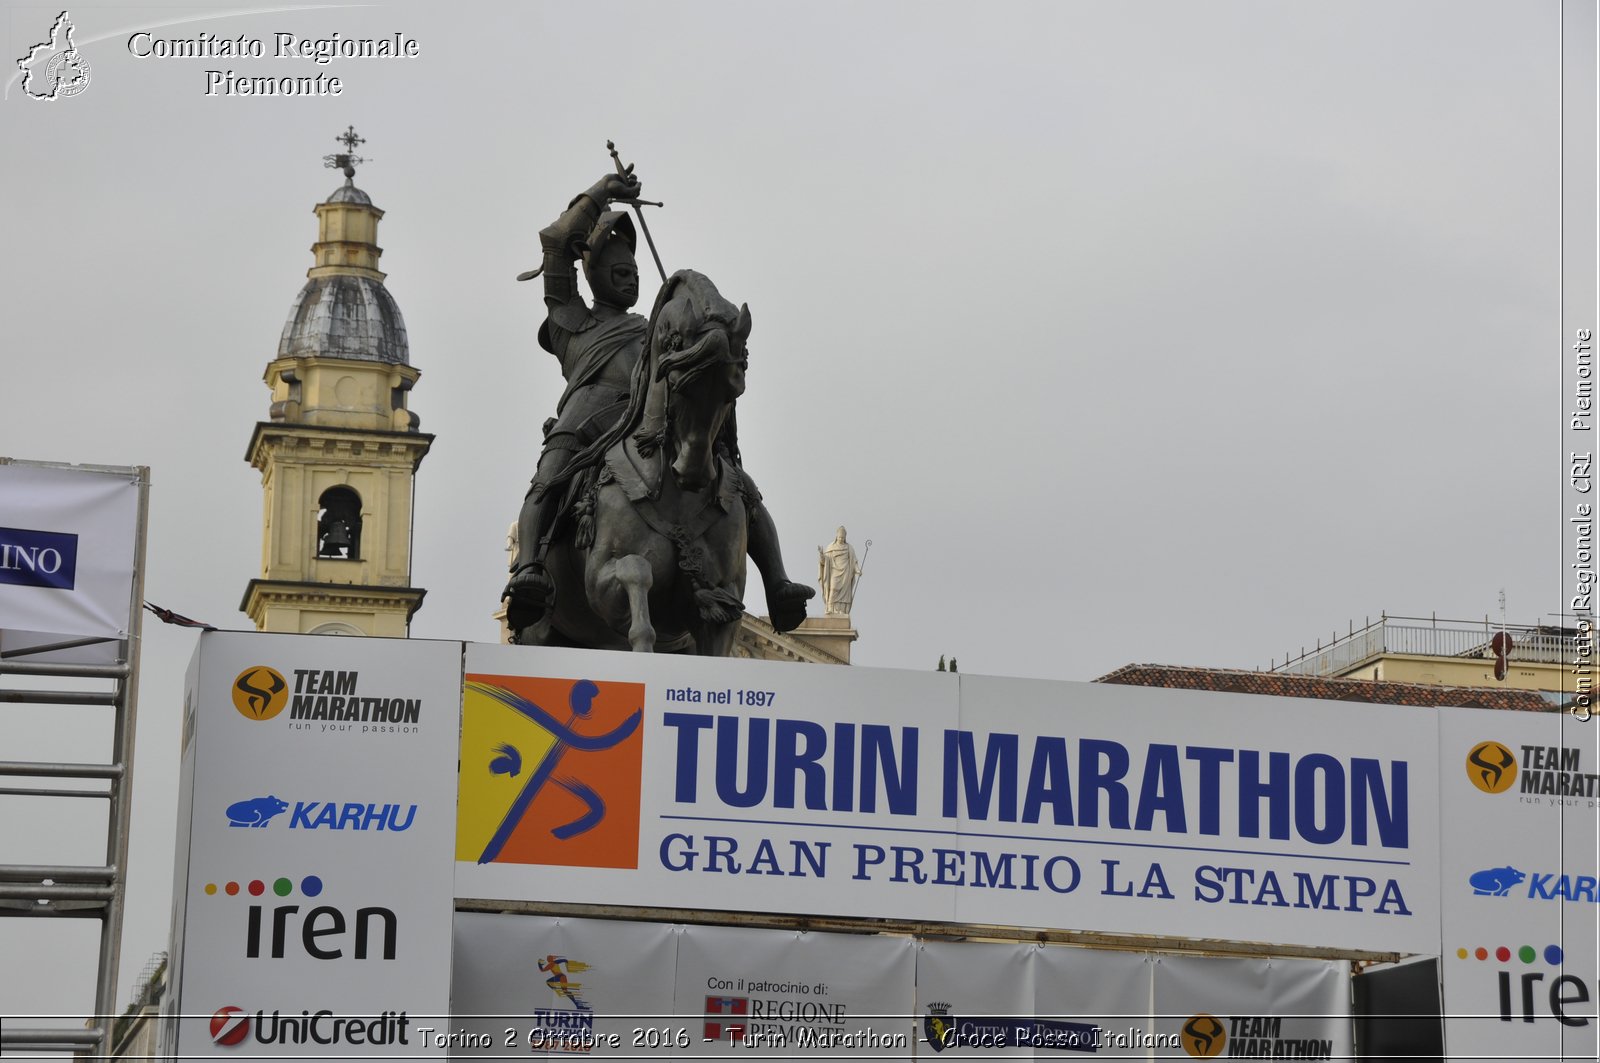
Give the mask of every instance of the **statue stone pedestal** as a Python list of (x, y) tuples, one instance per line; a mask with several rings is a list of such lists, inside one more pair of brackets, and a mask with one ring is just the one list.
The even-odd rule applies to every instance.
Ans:
[(809, 617), (793, 630), (791, 634), (848, 663), (851, 645), (859, 636), (848, 615)]

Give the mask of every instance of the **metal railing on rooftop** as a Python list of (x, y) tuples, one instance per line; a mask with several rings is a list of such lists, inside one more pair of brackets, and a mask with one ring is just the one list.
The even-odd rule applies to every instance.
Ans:
[(1270, 671), (1313, 676), (1339, 676), (1370, 659), (1386, 653), (1455, 658), (1495, 658), (1491, 643), (1495, 635), (1504, 630), (1514, 643), (1507, 659), (1514, 662), (1558, 664), (1571, 662), (1581, 636), (1578, 629), (1546, 625), (1503, 625), (1489, 621), (1458, 621), (1384, 615), (1359, 629), (1353, 627), (1343, 636), (1335, 634), (1331, 641), (1286, 657), (1282, 664), (1272, 663)]

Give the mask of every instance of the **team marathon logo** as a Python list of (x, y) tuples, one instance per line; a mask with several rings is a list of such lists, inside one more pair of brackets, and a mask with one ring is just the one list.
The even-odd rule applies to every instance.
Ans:
[(220, 1047), (235, 1047), (251, 1039), (262, 1045), (409, 1045), (407, 1012), (386, 1010), (377, 1016), (342, 1017), (327, 1009), (312, 1011), (308, 1009), (287, 1016), (276, 1008), (269, 1014), (261, 1009), (253, 1014), (235, 1004), (217, 1008), (209, 1020), (211, 1043)]
[(50, 102), (78, 95), (88, 87), (91, 74), (90, 66), (72, 40), (76, 28), (64, 9), (51, 25), (48, 39), (32, 45), (15, 63), (22, 74), (21, 87), (27, 98)]
[(1219, 1055), (1223, 1052), (1227, 1042), (1227, 1032), (1222, 1023), (1214, 1016), (1208, 1013), (1199, 1013), (1189, 1018), (1184, 1024), (1180, 1035), (1182, 1046), (1189, 1056), (1207, 1058)]
[[(617, 868), (637, 868), (642, 758), (643, 684), (520, 677), (470, 676), (464, 694), (456, 859), (463, 861)], [(545, 707), (564, 704), (567, 711), (559, 716)]]
[(1188, 1056), (1199, 1058), (1251, 1058), (1309, 1060), (1333, 1060), (1334, 1042), (1329, 1038), (1300, 1038), (1284, 1035), (1284, 1017), (1265, 1015), (1232, 1015), (1221, 1017), (1200, 1011), (1184, 1020), (1179, 1031), (1179, 1042)]
[(1466, 759), (1467, 777), (1477, 789), (1494, 795), (1508, 792), (1515, 786), (1519, 794), (1564, 798), (1600, 798), (1600, 774), (1583, 770), (1581, 748), (1527, 744), (1520, 746), (1520, 754), (1500, 742), (1489, 740), (1473, 746)]
[(418, 806), (395, 803), (320, 801), (286, 801), (273, 794), (238, 801), (228, 805), (224, 811), (229, 827), (266, 828), (279, 816), (288, 812), (287, 829), (396, 832), (408, 830), (415, 820)]
[(248, 720), (269, 720), (279, 715), (288, 703), (288, 685), (282, 674), (274, 669), (264, 666), (255, 666), (246, 669), (235, 679), (231, 693), (233, 703), (237, 711)]
[(419, 728), (421, 698), (398, 696), (368, 696), (360, 689), (360, 674), (357, 670), (292, 669), (293, 683), (279, 670), (262, 664), (247, 668), (233, 681), (231, 692), (233, 705), (244, 719), (269, 722), (288, 709), (289, 729), (325, 733), (415, 733)]
[(1098, 1052), (1104, 1040), (1101, 1028), (1095, 1024), (1056, 1018), (1024, 1017), (971, 1017), (954, 1014), (951, 1002), (937, 1001), (928, 1003), (923, 1023), (923, 1037), (935, 1053), (954, 1048), (983, 1049), (1026, 1047), (1065, 1051)]

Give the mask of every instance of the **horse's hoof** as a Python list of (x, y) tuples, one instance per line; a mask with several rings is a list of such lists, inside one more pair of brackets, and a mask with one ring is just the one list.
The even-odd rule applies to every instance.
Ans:
[(544, 572), (530, 567), (514, 574), (501, 595), (507, 604), (507, 626), (516, 633), (535, 626), (544, 618), (553, 601), (553, 583)]
[(815, 594), (814, 588), (790, 581), (785, 581), (768, 591), (767, 597), (770, 620), (777, 631), (786, 632), (798, 627), (806, 618), (806, 604)]

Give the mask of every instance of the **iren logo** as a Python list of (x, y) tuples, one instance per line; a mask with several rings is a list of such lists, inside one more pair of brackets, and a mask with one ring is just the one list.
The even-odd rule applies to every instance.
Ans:
[[(379, 958), (392, 961), (397, 955), (398, 917), (394, 909), (375, 905), (361, 906), (348, 915), (342, 908), (320, 903), (302, 912), (302, 905), (293, 903), (267, 905), (252, 903), (248, 905), (245, 938), (245, 958), (284, 959), (290, 952), (322, 961)], [(264, 898), (268, 894), (287, 899), (296, 892), (296, 883), (288, 877), (280, 877), (270, 883), (262, 879), (205, 883), (203, 893), (213, 897), (220, 893), (233, 898), (244, 892), (254, 898)], [(299, 881), (299, 894), (306, 898), (320, 897), (326, 887), (319, 875), (306, 875)]]
[(1532, 1023), (1548, 1014), (1564, 1026), (1579, 1027), (1588, 1025), (1595, 1016), (1592, 987), (1581, 976), (1562, 973), (1545, 982), (1551, 973), (1536, 970), (1515, 972), (1513, 959), (1528, 967), (1541, 962), (1560, 971), (1566, 958), (1560, 944), (1549, 944), (1541, 950), (1525, 943), (1513, 951), (1509, 946), (1458, 948), (1456, 954), (1459, 960), (1496, 961), (1514, 969), (1496, 971), (1500, 1021)]
[(1472, 748), (1467, 757), (1465, 767), (1470, 782), (1481, 791), (1492, 794), (1498, 794), (1509, 790), (1515, 782), (1517, 775), (1517, 758), (1509, 748), (1493, 740), (1479, 743)]
[(268, 666), (253, 666), (241, 672), (234, 682), (231, 693), (234, 706), (246, 719), (259, 721), (271, 719), (281, 713), (288, 703), (288, 685), (282, 674)]

